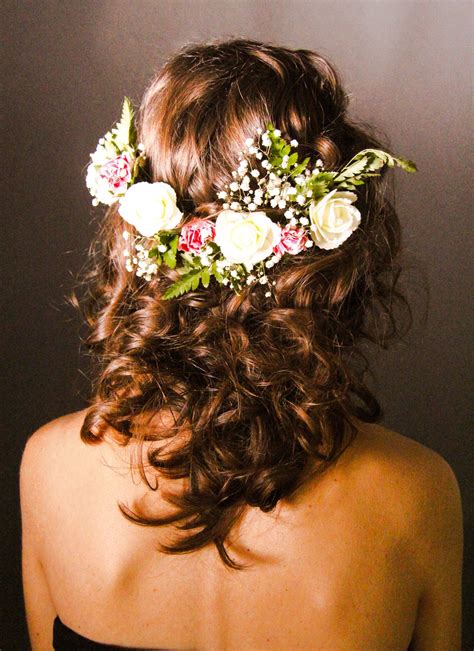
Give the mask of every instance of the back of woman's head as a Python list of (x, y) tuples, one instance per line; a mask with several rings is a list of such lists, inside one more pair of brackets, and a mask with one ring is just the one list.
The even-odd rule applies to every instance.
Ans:
[[(115, 206), (110, 207), (96, 243), (94, 265), (88, 279), (87, 315), (91, 330), (87, 341), (98, 356), (99, 368), (93, 399), (81, 432), (84, 442), (98, 442), (107, 430), (118, 432), (122, 442), (152, 440), (148, 461), (161, 475), (186, 479), (184, 491), (168, 499), (178, 507), (176, 515), (161, 520), (119, 505), (125, 516), (143, 524), (187, 523), (187, 533), (162, 550), (171, 553), (189, 552), (214, 541), (225, 564), (238, 568), (223, 546), (228, 533), (247, 504), (269, 512), (303, 482), (311, 465), (320, 472), (336, 459), (355, 432), (355, 418), (372, 423), (381, 418), (381, 408), (364, 381), (367, 366), (359, 345), (366, 339), (384, 342), (396, 329), (393, 314), (399, 245), (399, 220), (386, 194), (384, 171), (369, 179), (358, 191), (357, 204), (362, 216), (360, 227), (336, 250), (311, 249), (284, 258), (267, 272), (273, 283), (270, 298), (263, 285), (245, 286), (239, 294), (216, 282), (165, 302), (161, 296), (177, 272), (163, 266), (150, 282), (127, 272), (123, 263), (122, 221)], [(148, 173), (153, 181), (163, 181), (174, 187), (185, 221), (197, 216), (213, 218), (222, 208), (216, 194), (231, 181), (246, 140), (271, 122), (289, 139), (297, 139), (299, 153), (313, 164), (320, 158), (326, 170), (336, 169), (362, 149), (384, 146), (371, 128), (351, 120), (347, 114), (348, 98), (333, 67), (322, 57), (308, 50), (294, 50), (246, 40), (187, 46), (167, 62), (146, 90), (139, 113), (138, 132), (147, 154)], [(172, 426), (161, 414), (173, 415)]]

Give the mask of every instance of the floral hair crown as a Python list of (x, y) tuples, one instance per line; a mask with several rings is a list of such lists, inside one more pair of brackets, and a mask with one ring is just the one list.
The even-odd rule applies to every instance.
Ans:
[[(180, 278), (168, 287), (163, 295), (164, 299), (172, 298), (202, 286), (207, 288), (212, 276), (219, 284), (230, 285), (237, 294), (244, 286), (255, 283), (268, 284), (268, 291), (273, 283), (266, 272), (284, 257), (300, 253), (315, 246), (327, 250), (339, 247), (361, 223), (361, 213), (354, 204), (358, 198), (354, 191), (369, 177), (378, 176), (385, 165), (392, 167), (396, 164), (409, 173), (418, 169), (413, 161), (394, 157), (382, 150), (363, 149), (338, 171), (326, 171), (321, 160), (317, 160), (313, 170), (308, 169), (309, 157), (300, 162), (296, 139), (287, 143), (279, 130), (269, 123), (265, 131), (259, 128), (255, 139), (247, 138), (238, 169), (232, 172), (233, 181), (217, 193), (217, 199), (222, 202), (222, 208), (214, 222), (207, 218), (194, 218), (180, 226), (183, 214), (178, 208), (175, 190), (168, 183), (139, 180), (147, 177), (145, 169), (146, 156), (143, 145), (138, 142), (131, 101), (125, 97), (120, 121), (100, 140), (87, 169), (86, 184), (93, 198), (93, 205), (119, 203), (118, 211), (122, 218), (136, 229), (136, 235), (124, 229), (124, 263), (127, 270), (150, 281), (162, 263), (179, 272)], [(281, 216), (271, 218), (267, 212)]]

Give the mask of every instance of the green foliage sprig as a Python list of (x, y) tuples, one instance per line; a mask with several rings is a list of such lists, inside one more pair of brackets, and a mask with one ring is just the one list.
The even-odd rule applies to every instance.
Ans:
[(122, 154), (125, 152), (129, 153), (133, 160), (132, 182), (136, 182), (139, 176), (143, 171), (146, 161), (146, 157), (140, 145), (137, 141), (138, 136), (135, 121), (135, 113), (131, 99), (126, 96), (123, 101), (121, 112), (121, 117), (114, 127), (104, 137), (104, 146), (112, 157)]
[(125, 97), (123, 102), (120, 119), (117, 123), (115, 129), (113, 130), (114, 136), (113, 140), (120, 152), (129, 147), (135, 149), (137, 144), (137, 131), (135, 125), (135, 112), (131, 100), (127, 97)]
[(355, 155), (337, 174), (332, 181), (337, 187), (352, 190), (356, 189), (355, 186), (363, 184), (365, 179), (371, 176), (378, 176), (381, 174), (376, 170), (381, 170), (384, 166), (393, 167), (397, 165), (407, 172), (412, 173), (417, 171), (417, 166), (413, 161), (402, 158), (397, 158), (384, 151), (375, 149), (365, 149)]

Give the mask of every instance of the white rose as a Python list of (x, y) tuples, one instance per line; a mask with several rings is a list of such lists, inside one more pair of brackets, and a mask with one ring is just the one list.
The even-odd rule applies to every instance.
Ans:
[(146, 182), (140, 182), (131, 186), (120, 200), (119, 212), (123, 219), (134, 226), (143, 236), (150, 237), (162, 230), (174, 229), (180, 221), (183, 213), (176, 207), (176, 193), (171, 186), (163, 182), (150, 183)]
[(314, 242), (320, 248), (328, 250), (336, 248), (342, 244), (360, 224), (361, 215), (358, 209), (351, 204), (358, 198), (355, 193), (347, 191), (338, 191), (334, 189), (326, 195), (317, 203), (311, 203), (309, 210), (311, 235)]
[(215, 223), (216, 231), (214, 240), (220, 248), (224, 257), (231, 262), (244, 264), (249, 271), (254, 264), (261, 261), (270, 255), (274, 246), (280, 241), (280, 234), (281, 228), (263, 212), (235, 212), (231, 210), (225, 210), (219, 213)]

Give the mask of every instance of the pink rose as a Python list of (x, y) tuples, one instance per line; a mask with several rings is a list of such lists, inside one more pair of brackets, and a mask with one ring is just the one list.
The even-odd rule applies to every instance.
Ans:
[(215, 224), (207, 219), (200, 219), (196, 218), (182, 227), (178, 243), (178, 249), (187, 252), (200, 253), (203, 246), (208, 240), (212, 240), (215, 236)]
[(114, 159), (101, 166), (99, 174), (101, 178), (106, 180), (109, 186), (110, 190), (116, 193), (121, 193), (125, 192), (132, 176), (133, 160), (129, 153), (125, 152)]
[(305, 229), (301, 228), (295, 228), (290, 225), (282, 227), (280, 241), (273, 248), (273, 252), (278, 255), (282, 255), (285, 253), (296, 254), (302, 251), (305, 247), (306, 242), (309, 240)]

